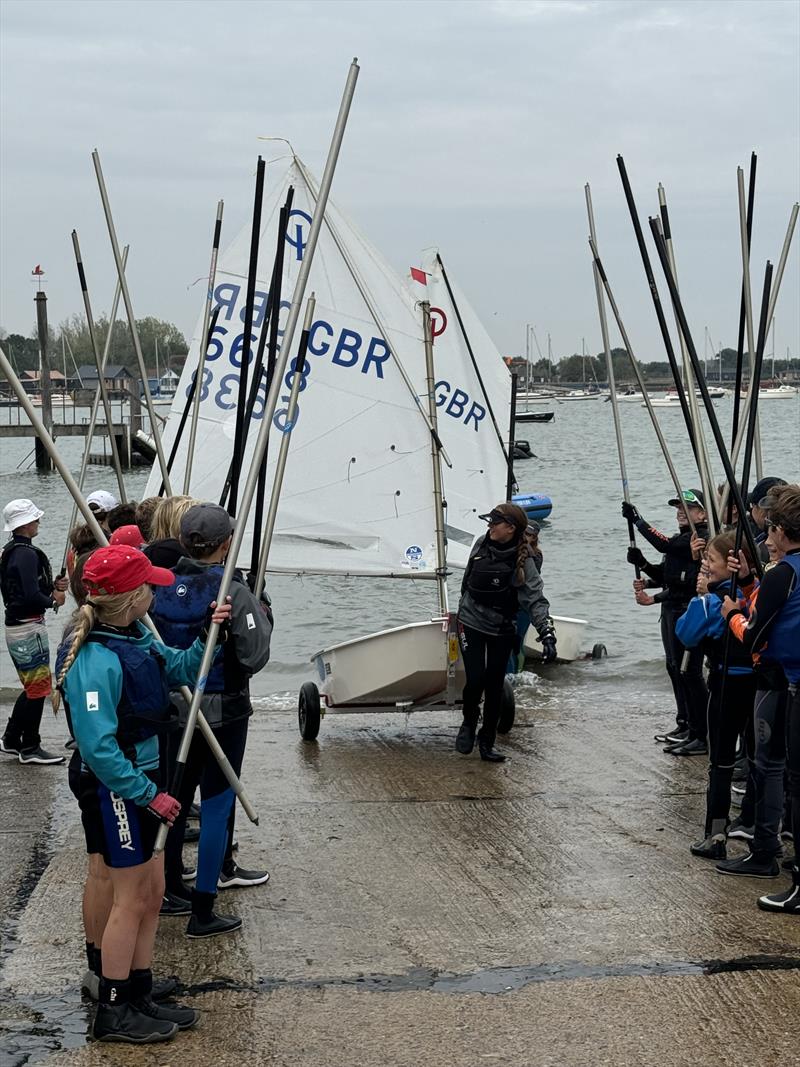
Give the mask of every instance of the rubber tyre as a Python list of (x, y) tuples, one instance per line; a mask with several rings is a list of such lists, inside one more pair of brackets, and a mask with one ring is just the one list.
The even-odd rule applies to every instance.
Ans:
[(498, 724), (498, 734), (505, 735), (510, 733), (515, 721), (515, 696), (513, 687), (509, 679), (504, 678), (501, 708)]
[(607, 657), (608, 653), (605, 645), (601, 643), (598, 643), (593, 646), (591, 656), (593, 660), (598, 660)]
[(321, 723), (321, 707), (319, 690), (313, 682), (305, 682), (300, 689), (298, 705), (298, 724), (301, 737), (304, 741), (313, 741), (317, 739)]

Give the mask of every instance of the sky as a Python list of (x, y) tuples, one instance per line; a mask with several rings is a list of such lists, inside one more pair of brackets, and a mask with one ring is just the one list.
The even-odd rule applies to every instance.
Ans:
[[(753, 299), (757, 315), (766, 259), (778, 260), (793, 203), (800, 198), (800, 5), (795, 0), (651, 2), (632, 0), (475, 0), (471, 2), (217, 2), (168, 0), (93, 2), (2, 0), (0, 7), (0, 327), (27, 335), (35, 325), (33, 267), (43, 266), (51, 324), (83, 309), (69, 234), (78, 230), (95, 317), (109, 309), (116, 277), (91, 159), (99, 150), (120, 243), (130, 242), (129, 282), (135, 314), (172, 320), (190, 337), (200, 310), (217, 200), (224, 199), (223, 246), (250, 220), (256, 158), (285, 156), (286, 146), (263, 137), (285, 137), (318, 176), (322, 170), (350, 60), (356, 55), (362, 67), (331, 195), (402, 274), (419, 261), (421, 250), (435, 245), (504, 355), (524, 354), (528, 322), (544, 349), (550, 333), (554, 356), (601, 348), (583, 187), (590, 182), (600, 251), (635, 353), (643, 361), (665, 358), (616, 167), (617, 153), (625, 158), (642, 221), (656, 212), (658, 182), (666, 189), (682, 295), (699, 354), (704, 355), (706, 326), (714, 345), (736, 346), (742, 273), (736, 171), (758, 153), (752, 264)], [(800, 233), (796, 233), (776, 312), (776, 354), (800, 357)]]

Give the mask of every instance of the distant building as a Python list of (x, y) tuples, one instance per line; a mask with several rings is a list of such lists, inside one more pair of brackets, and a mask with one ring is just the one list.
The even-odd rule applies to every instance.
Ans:
[[(126, 366), (118, 365), (107, 365), (104, 372), (104, 381), (109, 392), (119, 393), (129, 391), (136, 376), (131, 373)], [(84, 365), (78, 368), (78, 373), (84, 388), (90, 391), (96, 391), (98, 383), (97, 367), (90, 365)]]
[[(40, 378), (40, 371), (28, 370), (22, 373), (20, 380), (27, 393), (32, 394), (37, 394), (41, 391)], [(51, 390), (54, 392), (65, 392), (71, 387), (69, 381), (61, 371), (50, 369)]]

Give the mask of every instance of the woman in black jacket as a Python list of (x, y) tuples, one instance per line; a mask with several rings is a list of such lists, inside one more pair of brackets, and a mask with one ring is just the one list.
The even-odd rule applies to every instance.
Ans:
[(517, 612), (521, 608), (528, 612), (542, 642), (544, 662), (550, 662), (556, 657), (556, 644), (549, 606), (531, 548), (525, 536), (528, 520), (523, 508), (504, 502), (482, 517), (490, 524), (486, 536), (473, 547), (464, 575), (458, 612), (459, 641), (467, 679), (463, 692), (463, 721), (456, 740), (456, 751), (467, 756), (474, 748), (481, 696), (484, 700), (482, 728), (477, 736), (481, 760), (501, 763), (506, 757), (494, 749), (507, 662), (515, 644)]

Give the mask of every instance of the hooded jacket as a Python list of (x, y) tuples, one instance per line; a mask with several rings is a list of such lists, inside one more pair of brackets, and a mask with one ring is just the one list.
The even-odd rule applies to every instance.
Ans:
[[(539, 635), (551, 626), (549, 603), (543, 592), (543, 583), (533, 558), (529, 556), (525, 561), (525, 578), (521, 584), (515, 571), (519, 543), (518, 539), (504, 545), (493, 542), (488, 533), (473, 546), (462, 582), (461, 597), (458, 608), (458, 620), (463, 625), (487, 634), (498, 636), (511, 636), (515, 633), (517, 613), (520, 609), (528, 612)], [(475, 566), (483, 560), (495, 565), (506, 565), (510, 573), (510, 588), (513, 593), (503, 611), (499, 610), (477, 593), (471, 592), (470, 585)]]

